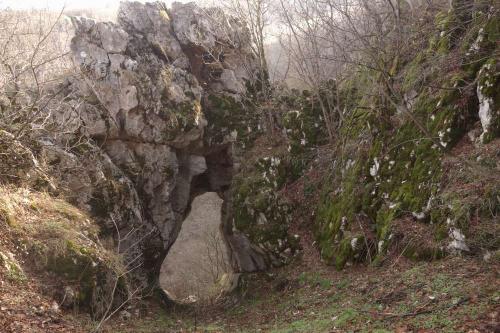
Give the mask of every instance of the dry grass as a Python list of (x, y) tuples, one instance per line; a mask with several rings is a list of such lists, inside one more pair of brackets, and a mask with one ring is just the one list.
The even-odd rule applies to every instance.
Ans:
[(99, 231), (97, 225), (92, 224), (88, 216), (80, 210), (61, 199), (55, 199), (46, 193), (34, 192), (26, 188), (0, 187), (0, 221), (4, 222), (0, 227), (0, 232), (7, 237), (18, 241), (22, 239), (27, 243), (34, 242), (40, 242), (54, 248), (64, 248), (67, 241), (72, 241), (86, 247), (99, 249), (100, 245), (95, 242)]
[[(4, 332), (80, 332), (74, 324), (66, 322), (67, 316), (61, 308), (69, 306), (75, 309), (80, 306), (80, 300), (76, 300), (71, 304), (63, 303), (67, 286), (79, 293), (88, 290), (89, 283), (105, 284), (122, 274), (124, 270), (120, 256), (113, 251), (104, 247), (99, 239), (99, 228), (88, 215), (61, 199), (53, 198), (49, 194), (37, 192), (21, 187), (0, 186), (0, 308), (0, 327), (5, 327)], [(106, 275), (106, 280), (99, 281), (101, 273)]]

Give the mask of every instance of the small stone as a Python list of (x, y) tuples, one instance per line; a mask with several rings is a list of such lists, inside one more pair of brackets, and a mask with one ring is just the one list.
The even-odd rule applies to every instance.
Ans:
[(124, 310), (120, 312), (120, 316), (122, 320), (126, 320), (130, 319), (132, 315), (131, 314), (131, 313), (126, 310)]
[(54, 301), (55, 302), (52, 302), (51, 306), (51, 310), (56, 313), (60, 312), (60, 308), (58, 303)]
[(462, 251), (466, 252), (470, 251), (466, 243), (465, 242), (465, 236), (459, 229), (455, 228), (454, 228), (450, 230), (450, 234), (449, 235), (452, 240), (453, 241), (449, 243), (448, 248), (448, 250), (461, 252)]
[(61, 303), (62, 306), (67, 307), (71, 307), (75, 304), (76, 300), (76, 296), (74, 291), (70, 286), (66, 286), (64, 289), (64, 294)]

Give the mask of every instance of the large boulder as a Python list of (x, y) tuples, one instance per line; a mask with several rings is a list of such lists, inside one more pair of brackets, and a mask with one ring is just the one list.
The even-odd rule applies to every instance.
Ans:
[(160, 285), (172, 299), (183, 302), (190, 302), (194, 300), (205, 301), (212, 300), (227, 291), (231, 290), (236, 284), (231, 282), (236, 279), (231, 264), (221, 229), (221, 212), (223, 201), (216, 192), (207, 192), (193, 199), (190, 212), (183, 224), (176, 242), (171, 248), (162, 265), (160, 276)]

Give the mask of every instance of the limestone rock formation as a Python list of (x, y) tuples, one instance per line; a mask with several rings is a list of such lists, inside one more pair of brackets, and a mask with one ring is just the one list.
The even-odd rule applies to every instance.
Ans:
[[(205, 138), (207, 123), (213, 132), (227, 130), (227, 124), (216, 121), (229, 115), (215, 116), (221, 110), (206, 102), (208, 96), (228, 96), (235, 100), (240, 100), (247, 82), (251, 81), (256, 67), (247, 30), (240, 22), (215, 9), (202, 9), (195, 5), (174, 3), (171, 10), (158, 3), (122, 2), (116, 23), (100, 22), (81, 17), (72, 17), (75, 33), (71, 46), (74, 61), (81, 71), (81, 77), (68, 77), (63, 86), (66, 95), (73, 98), (74, 111), (54, 115), (56, 122), (66, 122), (71, 128), (71, 133), (62, 138), (48, 138), (43, 150), (45, 160), (60, 177), (61, 184), (73, 193), (75, 202), (93, 212), (112, 233), (118, 230), (121, 250), (129, 260), (136, 260), (145, 278), (157, 279), (163, 259), (176, 240), (190, 207), (193, 197), (201, 191), (228, 191), (233, 171), (231, 141), (213, 142)], [(255, 271), (266, 267), (265, 253), (253, 250), (244, 234), (234, 236), (231, 218), (223, 218), (226, 224), (223, 230), (232, 230), (224, 235), (235, 258), (231, 264), (235, 270)], [(85, 144), (77, 146), (72, 153), (57, 148), (63, 139), (67, 142), (80, 142), (83, 137)], [(212, 123), (207, 122), (206, 112), (212, 113)], [(249, 258), (243, 266), (238, 258)]]
[(193, 3), (183, 4), (174, 2), (171, 11), (173, 30), (190, 60), (192, 72), (203, 85), (216, 92), (224, 92), (236, 98), (245, 92), (245, 82), (251, 80), (253, 73), (257, 71), (256, 63), (253, 59), (250, 47), (251, 43), (249, 34), (243, 23), (235, 18), (226, 16), (221, 9), (215, 8), (202, 9)]

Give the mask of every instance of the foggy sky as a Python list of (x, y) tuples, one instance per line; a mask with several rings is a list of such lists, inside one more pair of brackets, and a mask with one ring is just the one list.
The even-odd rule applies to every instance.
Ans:
[[(107, 9), (113, 9), (118, 7), (120, 0), (0, 0), (0, 8), (5, 8), (9, 7), (13, 9), (28, 9), (32, 8), (43, 9), (48, 9), (61, 10), (64, 5), (66, 9), (80, 9), (84, 8)], [(168, 5), (174, 1), (183, 2), (189, 2), (186, 0), (162, 0)], [(150, 2), (155, 0), (140, 0), (140, 2)]]

